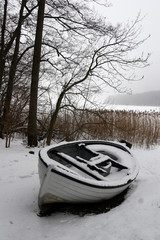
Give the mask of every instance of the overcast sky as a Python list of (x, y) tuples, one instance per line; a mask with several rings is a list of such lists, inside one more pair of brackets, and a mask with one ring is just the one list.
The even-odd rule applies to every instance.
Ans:
[(150, 66), (137, 71), (137, 74), (140, 76), (144, 75), (144, 79), (140, 81), (133, 83), (129, 85), (133, 91), (133, 93), (147, 92), (153, 90), (160, 90), (160, 0), (108, 0), (112, 5), (111, 7), (103, 9), (102, 6), (100, 11), (103, 16), (112, 23), (115, 24), (118, 22), (126, 22), (129, 20), (134, 20), (140, 11), (142, 16), (146, 16), (142, 22), (142, 38), (151, 35), (151, 37), (144, 43), (143, 47), (143, 51), (147, 53), (151, 53), (152, 54), (149, 60)]

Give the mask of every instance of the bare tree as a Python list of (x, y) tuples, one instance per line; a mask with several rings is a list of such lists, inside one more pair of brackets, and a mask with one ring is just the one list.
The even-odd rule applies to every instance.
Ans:
[[(13, 11), (14, 6), (9, 0), (5, 0), (3, 8), (3, 13), (0, 17), (2, 21), (1, 22), (0, 48), (0, 91), (1, 95), (0, 114), (0, 136), (3, 137), (3, 131), (5, 124), (8, 125), (8, 120), (9, 114), (11, 107), (13, 93), (16, 80), (22, 78), (22, 74), (18, 76), (18, 67), (20, 73), (20, 69), (18, 65), (20, 61), (24, 55), (30, 47), (26, 47), (23, 43), (27, 38), (24, 34), (24, 29), (22, 29), (23, 23), (24, 25), (26, 18), (28, 23), (28, 18), (32, 13), (37, 6), (29, 3), (29, 1), (23, 0), (19, 4), (17, 1), (17, 7), (15, 14)], [(21, 35), (23, 31), (23, 36)], [(2, 9), (2, 4), (1, 7)], [(24, 80), (24, 75), (23, 78)]]
[[(139, 34), (139, 30), (138, 26), (140, 19), (139, 14), (136, 19), (131, 25), (123, 26), (118, 25), (114, 28), (109, 26), (106, 30), (108, 34), (105, 36), (90, 37), (88, 44), (85, 45), (85, 48), (79, 41), (79, 51), (77, 46), (75, 52), (71, 55), (68, 61), (64, 60), (63, 65), (61, 60), (61, 66), (63, 66), (63, 70), (58, 69), (56, 75), (59, 80), (57, 80), (58, 85), (59, 93), (55, 107), (55, 109), (52, 114), (50, 123), (47, 135), (47, 144), (50, 145), (52, 135), (58, 114), (60, 110), (64, 105), (63, 100), (66, 99), (72, 100), (73, 103), (79, 94), (81, 95), (85, 101), (90, 99), (87, 97), (88, 91), (101, 91), (102, 87), (109, 86), (118, 90), (121, 90), (121, 86), (124, 81), (132, 81), (136, 79), (136, 76), (133, 74), (135, 68), (140, 67), (144, 67), (148, 65), (148, 59), (149, 55), (144, 56), (144, 55), (136, 57), (130, 57), (129, 53), (131, 53), (141, 45), (145, 40), (139, 40), (136, 38)], [(128, 75), (128, 72), (131, 68), (133, 71), (132, 73)], [(68, 96), (73, 96), (69, 99)], [(67, 103), (70, 105), (72, 103)]]
[[(14, 46), (14, 42), (17, 37), (17, 35), (19, 35), (20, 28), (24, 22), (32, 13), (37, 6), (36, 4), (29, 3), (29, 1), (22, 1), (20, 4), (21, 11), (22, 13), (22, 8), (26, 10), (24, 15), (22, 16), (18, 15), (17, 9), (18, 9), (19, 4), (17, 1), (16, 4), (18, 5), (16, 8), (16, 12), (14, 13), (13, 11), (14, 5), (12, 6), (11, 2), (7, 0), (5, 0), (3, 7), (1, 2), (0, 5), (1, 13), (0, 20), (1, 29), (0, 34), (0, 82), (0, 89), (1, 89), (3, 77), (4, 76), (5, 64), (8, 60), (7, 56), (11, 53), (9, 53)], [(18, 19), (17, 20), (17, 16), (22, 17)], [(27, 4), (30, 4), (30, 7), (27, 6)]]
[[(1, 132), (2, 132), (4, 125), (5, 121), (8, 117), (8, 116), (10, 105), (13, 89), (13, 83), (15, 75), (17, 63), (18, 56), (19, 50), (20, 41), (21, 33), (21, 28), (23, 21), (23, 13), (26, 2), (26, 0), (22, 0), (21, 8), (20, 10), (18, 23), (17, 30), (15, 46), (13, 55), (11, 63), (11, 65), (9, 73), (9, 78), (7, 88), (7, 92), (6, 94), (4, 107), (2, 119), (1, 128)], [(5, 49), (4, 48), (4, 40), (5, 22), (7, 5), (7, 1), (6, 0), (4, 7), (4, 21), (2, 31), (3, 29), (2, 38), (2, 46), (1, 50)], [(2, 56), (2, 67), (4, 64), (4, 59)]]
[(10, 105), (13, 89), (13, 83), (15, 75), (17, 64), (18, 55), (19, 51), (20, 40), (21, 34), (21, 28), (23, 21), (23, 13), (26, 2), (26, 0), (22, 0), (21, 9), (20, 8), (19, 19), (17, 29), (17, 33), (15, 45), (14, 51), (13, 55), (10, 69), (9, 73), (9, 77), (7, 89), (7, 92), (5, 100), (4, 110), (4, 114), (3, 116), (5, 120), (8, 116)]
[[(49, 146), (58, 115), (62, 108), (74, 108), (78, 101), (87, 106), (87, 102), (91, 103), (91, 96), (101, 91), (103, 87), (109, 86), (121, 91), (123, 82), (128, 81), (132, 81), (136, 79), (134, 72), (135, 68), (147, 66), (148, 55), (143, 55), (134, 57), (134, 50), (141, 46), (146, 39), (138, 40), (140, 32), (139, 26), (141, 22), (139, 14), (135, 21), (126, 25), (120, 25), (113, 26), (95, 15), (87, 1), (57, 0), (38, 0), (38, 16), (36, 21), (33, 12), (36, 7), (37, 2), (22, 0), (19, 6), (22, 8), (22, 3), (25, 1), (23, 18), (21, 24), (21, 29), (18, 28), (18, 23), (17, 16), (8, 15), (8, 6), (9, 0), (5, 0), (2, 8), (0, 4), (4, 15), (0, 16), (1, 24), (0, 52), (2, 57), (0, 67), (2, 67), (0, 82), (3, 86), (2, 97), (5, 103), (4, 113), (8, 113), (12, 103), (13, 107), (17, 109), (21, 109), (22, 103), (17, 108), (17, 95), (18, 83), (21, 90), (24, 82), (27, 87), (24, 95), (22, 90), (20, 96), (28, 97), (29, 80), (31, 77), (31, 87), (28, 126), (28, 144), (31, 146), (37, 146), (37, 121), (39, 121), (36, 111), (41, 109), (41, 99), (45, 100), (46, 104), (47, 95), (51, 108), (50, 114), (51, 118), (47, 134), (47, 143)], [(98, 0), (90, 1), (95, 4), (103, 2)], [(33, 41), (36, 26), (37, 24), (35, 43)], [(34, 47), (33, 65), (31, 64), (32, 60), (33, 48)], [(102, 6), (108, 6), (105, 0)], [(9, 87), (9, 77), (12, 81)], [(23, 99), (23, 104), (29, 103)], [(12, 98), (15, 90), (16, 97)], [(46, 111), (49, 112), (48, 103)], [(8, 87), (10, 92), (6, 91)], [(9, 21), (12, 17), (13, 21)]]

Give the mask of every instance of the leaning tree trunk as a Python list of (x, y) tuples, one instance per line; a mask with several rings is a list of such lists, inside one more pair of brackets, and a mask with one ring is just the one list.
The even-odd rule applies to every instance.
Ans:
[(52, 138), (52, 136), (55, 125), (58, 115), (61, 105), (63, 99), (65, 95), (65, 89), (64, 92), (63, 90), (59, 96), (58, 100), (57, 101), (55, 110), (52, 115), (51, 118), (47, 134), (47, 142), (46, 140), (47, 145), (50, 145)]
[(41, 50), (42, 36), (43, 28), (44, 14), (45, 4), (45, 0), (39, 0), (39, 4), (37, 20), (36, 35), (35, 40), (34, 53), (33, 57), (32, 74), (31, 84), (30, 101), (29, 109), (28, 128), (28, 145), (31, 146), (37, 146), (37, 104), (38, 92), (39, 72), (40, 66)]

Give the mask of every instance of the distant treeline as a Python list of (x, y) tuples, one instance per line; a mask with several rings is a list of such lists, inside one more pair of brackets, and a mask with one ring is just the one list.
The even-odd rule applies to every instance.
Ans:
[(160, 91), (152, 91), (148, 92), (142, 93), (130, 95), (125, 94), (112, 96), (111, 97), (106, 99), (107, 104), (108, 102), (117, 105), (128, 105), (145, 106), (160, 106)]

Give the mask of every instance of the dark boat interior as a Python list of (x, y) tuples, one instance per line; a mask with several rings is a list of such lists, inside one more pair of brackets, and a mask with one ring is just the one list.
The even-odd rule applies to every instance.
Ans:
[[(85, 163), (89, 169), (96, 171), (104, 177), (108, 175), (110, 171), (109, 164), (111, 163), (112, 167), (116, 167), (120, 170), (128, 168), (124, 166), (118, 162), (118, 159), (116, 155), (107, 151), (94, 151), (91, 149), (86, 147), (88, 146), (95, 145), (95, 144), (111, 146), (118, 148), (126, 152), (130, 153), (126, 148), (118, 144), (110, 142), (100, 141), (83, 141), (81, 142), (75, 142), (58, 146), (51, 149), (47, 152), (48, 156), (52, 159), (56, 161), (69, 168), (72, 166), (76, 167), (83, 171), (85, 171), (82, 166), (82, 168), (78, 166), (70, 160), (70, 157), (74, 159), (78, 162), (81, 163)], [(100, 155), (100, 154), (107, 157), (107, 160), (103, 160), (97, 164), (93, 165), (95, 164), (90, 165), (90, 159)]]

